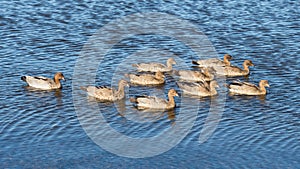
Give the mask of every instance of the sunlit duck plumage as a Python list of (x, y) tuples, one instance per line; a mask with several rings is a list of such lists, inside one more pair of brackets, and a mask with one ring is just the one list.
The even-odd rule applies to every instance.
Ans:
[(182, 82), (177, 82), (177, 84), (183, 92), (183, 93), (191, 95), (202, 96), (200, 97), (212, 96), (217, 95), (217, 91), (216, 88), (219, 87), (217, 81), (213, 80), (214, 81), (209, 82), (209, 85), (206, 81), (198, 83)]
[(217, 70), (217, 74), (222, 75), (228, 76), (231, 77), (240, 76), (244, 76), (249, 75), (250, 72), (249, 67), (250, 66), (254, 66), (254, 64), (249, 60), (245, 60), (243, 64), (243, 68), (245, 69), (240, 68), (236, 66), (226, 66), (219, 69), (215, 69)]
[(174, 96), (178, 96), (178, 94), (174, 89), (170, 89), (168, 92), (168, 100), (167, 100), (153, 96), (138, 96), (134, 98), (131, 98), (130, 101), (136, 103), (137, 108), (140, 109), (151, 109), (168, 110), (173, 109), (176, 105), (175, 103)]
[(102, 101), (114, 101), (123, 99), (125, 96), (125, 86), (129, 86), (127, 81), (123, 80), (120, 80), (118, 84), (118, 90), (114, 89), (115, 88), (110, 88), (106, 86), (91, 86), (81, 87), (82, 90), (86, 91), (88, 95), (96, 98)]
[(165, 80), (164, 78), (165, 78), (164, 74), (161, 72), (159, 71), (154, 74), (155, 75), (151, 74), (125, 74), (126, 77), (129, 77), (131, 83), (139, 85), (155, 85), (164, 84)]
[(231, 84), (227, 85), (228, 89), (229, 89), (230, 93), (240, 95), (264, 95), (268, 92), (267, 91), (265, 87), (270, 87), (267, 80), (260, 80), (259, 85), (257, 86), (254, 84), (246, 82), (237, 81), (233, 81)]
[(137, 70), (141, 72), (141, 71), (148, 72), (146, 71), (151, 72), (159, 72), (157, 71), (164, 72), (168, 72), (172, 70), (172, 65), (176, 63), (174, 59), (175, 58), (169, 58), (167, 61), (166, 65), (165, 65), (161, 63), (145, 63), (133, 64), (132, 66), (137, 68)]
[(200, 67), (208, 67), (223, 66), (229, 66), (231, 65), (229, 60), (233, 59), (232, 58), (232, 56), (228, 54), (225, 54), (223, 58), (223, 60), (221, 60), (217, 58), (212, 58), (203, 60), (193, 61), (191, 62), (194, 64), (198, 65)]
[(44, 77), (42, 76), (22, 76), (21, 79), (22, 80), (26, 82), (29, 86), (36, 88), (45, 90), (56, 89), (62, 88), (62, 86), (60, 82), (60, 80), (65, 80), (64, 76), (61, 72), (57, 72), (54, 76), (54, 78), (53, 79)]
[(214, 77), (213, 73), (209, 71), (209, 68), (202, 68), (203, 71), (201, 72), (202, 71), (185, 70), (173, 70), (173, 74), (179, 76), (179, 78), (180, 80), (200, 82), (198, 81), (211, 81), (215, 78)]

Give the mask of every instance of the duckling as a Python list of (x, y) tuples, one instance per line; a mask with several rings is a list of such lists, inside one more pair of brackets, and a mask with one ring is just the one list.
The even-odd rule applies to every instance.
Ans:
[(154, 74), (156, 75), (150, 74), (140, 74), (142, 75), (134, 74), (125, 74), (125, 76), (130, 78), (130, 82), (134, 84), (141, 85), (157, 85), (164, 84), (165, 80), (164, 78), (165, 78), (164, 74), (161, 72), (159, 71)]
[(253, 85), (255, 84), (245, 82), (237, 81), (233, 81), (231, 84), (227, 85), (226, 85), (229, 89), (229, 90), (232, 94), (245, 95), (266, 95), (267, 91), (265, 87), (270, 87), (267, 80), (260, 80), (259, 85), (260, 86)]
[(212, 58), (203, 60), (199, 60), (197, 61), (193, 60), (192, 63), (198, 65), (200, 67), (208, 67), (225, 66), (230, 66), (231, 64), (229, 60), (231, 60), (233, 57), (231, 55), (227, 54), (225, 54), (223, 60), (218, 59), (216, 58)]
[(166, 65), (159, 63), (145, 63), (133, 64), (132, 66), (137, 68), (141, 73), (141, 71), (148, 72), (146, 71), (153, 72), (159, 72), (157, 71), (164, 72), (168, 72), (172, 70), (172, 65), (176, 63), (174, 59), (175, 58), (169, 58), (167, 61)]
[(130, 101), (136, 103), (137, 108), (141, 110), (146, 109), (151, 109), (168, 110), (173, 109), (176, 105), (175, 103), (174, 96), (178, 96), (178, 94), (175, 89), (170, 89), (168, 92), (168, 101), (164, 99), (155, 97), (156, 96), (140, 96), (133, 98), (130, 99)]
[(194, 95), (204, 97), (208, 96), (212, 96), (217, 95), (217, 92), (216, 87), (219, 87), (217, 81), (213, 80), (208, 85), (208, 83), (204, 81), (200, 83), (181, 82), (177, 82), (177, 84), (183, 91), (186, 94)]
[(199, 82), (200, 81), (212, 81), (214, 79), (214, 75), (209, 71), (209, 68), (204, 68), (204, 67), (202, 68), (203, 72), (199, 71), (187, 70), (173, 70), (173, 74), (179, 76), (179, 79), (189, 81)]
[(219, 69), (215, 69), (217, 70), (217, 74), (222, 75), (228, 76), (228, 77), (245, 76), (249, 75), (250, 72), (249, 67), (250, 66), (254, 66), (254, 64), (249, 60), (245, 60), (243, 64), (244, 69), (242, 69), (236, 66), (226, 66)]
[(44, 77), (42, 76), (22, 76), (21, 79), (22, 80), (26, 82), (29, 86), (40, 89), (45, 90), (55, 89), (59, 89), (63, 87), (62, 86), (60, 82), (60, 80), (64, 80), (65, 81), (64, 75), (60, 72), (57, 72), (54, 76), (54, 78), (53, 79)]
[(88, 95), (96, 98), (102, 101), (114, 101), (123, 99), (125, 96), (125, 86), (129, 87), (129, 86), (128, 82), (124, 80), (120, 80), (118, 84), (118, 90), (114, 89), (115, 88), (110, 88), (106, 86), (85, 86), (87, 87), (82, 86), (81, 89), (87, 92)]

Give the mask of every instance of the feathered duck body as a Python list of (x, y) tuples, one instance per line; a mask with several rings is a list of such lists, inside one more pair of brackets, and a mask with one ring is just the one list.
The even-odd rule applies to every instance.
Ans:
[(236, 66), (230, 66), (220, 67), (215, 70), (217, 70), (217, 74), (222, 75), (229, 77), (245, 76), (249, 75), (250, 72), (249, 67), (250, 66), (254, 66), (254, 64), (249, 60), (245, 60), (243, 64), (243, 69)]
[(268, 81), (266, 80), (262, 80), (258, 83), (260, 84), (257, 86), (254, 84), (246, 82), (237, 81), (233, 81), (231, 84), (227, 85), (227, 86), (229, 90), (232, 94), (241, 95), (265, 95), (267, 92), (265, 87), (270, 87)]
[(163, 110), (168, 110), (172, 109), (176, 106), (174, 98), (174, 96), (178, 96), (178, 94), (174, 89), (170, 89), (168, 93), (168, 100), (162, 99), (164, 98), (160, 98), (153, 96), (139, 96), (130, 99), (131, 102), (135, 102), (138, 109), (142, 109)]
[(42, 76), (22, 76), (21, 79), (22, 80), (26, 82), (29, 86), (39, 89), (46, 90), (57, 89), (62, 88), (62, 86), (60, 82), (60, 80), (65, 80), (64, 76), (61, 72), (57, 72), (54, 76), (54, 78), (53, 79), (44, 77)]
[(114, 89), (115, 88), (110, 88), (106, 86), (91, 86), (81, 87), (82, 90), (86, 91), (88, 95), (96, 98), (102, 101), (114, 101), (123, 99), (125, 96), (125, 86), (129, 86), (127, 81), (123, 80), (120, 80), (118, 84), (118, 90)]
[(136, 69), (140, 72), (159, 72), (157, 71), (164, 72), (168, 72), (172, 70), (172, 65), (176, 63), (174, 59), (175, 58), (170, 58), (167, 60), (167, 64), (165, 65), (161, 63), (144, 63), (134, 64), (131, 66), (138, 68)]
[(215, 58), (206, 59), (204, 60), (192, 61), (192, 63), (199, 66), (200, 67), (211, 67), (224, 66), (228, 66), (232, 65), (230, 63), (231, 58), (232, 60), (232, 56), (228, 54), (225, 54), (224, 57), (224, 59), (222, 60)]
[(173, 70), (173, 74), (178, 76), (180, 80), (189, 81), (199, 82), (200, 81), (212, 81), (214, 79), (214, 75), (210, 72), (209, 72), (208, 68), (201, 68), (205, 71), (201, 72), (202, 71), (185, 70)]
[(200, 96), (202, 97), (211, 96), (217, 95), (217, 92), (216, 87), (219, 87), (217, 81), (214, 80), (208, 83), (204, 81), (199, 83), (192, 82), (178, 82), (177, 84), (183, 92), (183, 93), (191, 95)]
[(156, 75), (150, 74), (125, 74), (125, 76), (129, 77), (131, 83), (139, 85), (157, 85), (164, 84), (165, 80), (164, 77), (165, 77), (163, 73), (159, 71), (154, 74)]

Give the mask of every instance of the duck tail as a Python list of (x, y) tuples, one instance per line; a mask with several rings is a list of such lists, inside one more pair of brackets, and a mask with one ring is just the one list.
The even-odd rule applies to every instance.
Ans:
[(138, 64), (132, 64), (132, 67), (138, 67)]
[(22, 76), (21, 79), (22, 80), (26, 82), (26, 76)]
[(200, 64), (196, 61), (194, 60), (193, 59), (192, 64), (198, 65)]
[(230, 89), (230, 85), (228, 84), (224, 84), (224, 86), (228, 88), (229, 89)]
[(130, 98), (130, 102), (135, 103), (137, 103), (137, 99), (132, 97)]
[(87, 91), (87, 87), (81, 86), (80, 85), (80, 89), (84, 91)]
[(179, 71), (177, 70), (172, 70), (172, 74), (179, 76)]

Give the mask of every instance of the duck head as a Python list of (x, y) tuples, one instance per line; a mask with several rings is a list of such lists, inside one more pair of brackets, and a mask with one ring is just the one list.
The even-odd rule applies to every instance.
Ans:
[(260, 84), (266, 87), (270, 87), (269, 82), (268, 84), (268, 80), (262, 80), (261, 79)]
[(54, 77), (55, 81), (57, 79), (58, 80), (62, 80), (66, 81), (64, 76), (63, 73), (59, 72), (57, 72)]
[(178, 96), (179, 96), (175, 89), (170, 89), (168, 93), (168, 95), (173, 96), (171, 97)]
[(227, 54), (224, 55), (224, 60), (232, 60), (233, 58), (231, 55)]
[(176, 62), (174, 59), (175, 58), (169, 58), (167, 61), (167, 63), (172, 64), (172, 65), (177, 63)]
[(249, 66), (254, 66), (254, 65), (251, 60), (245, 60), (244, 63), (244, 65)]
[(126, 87), (124, 86), (129, 87), (129, 83), (125, 80), (121, 79), (118, 84), (119, 86), (123, 86)]

